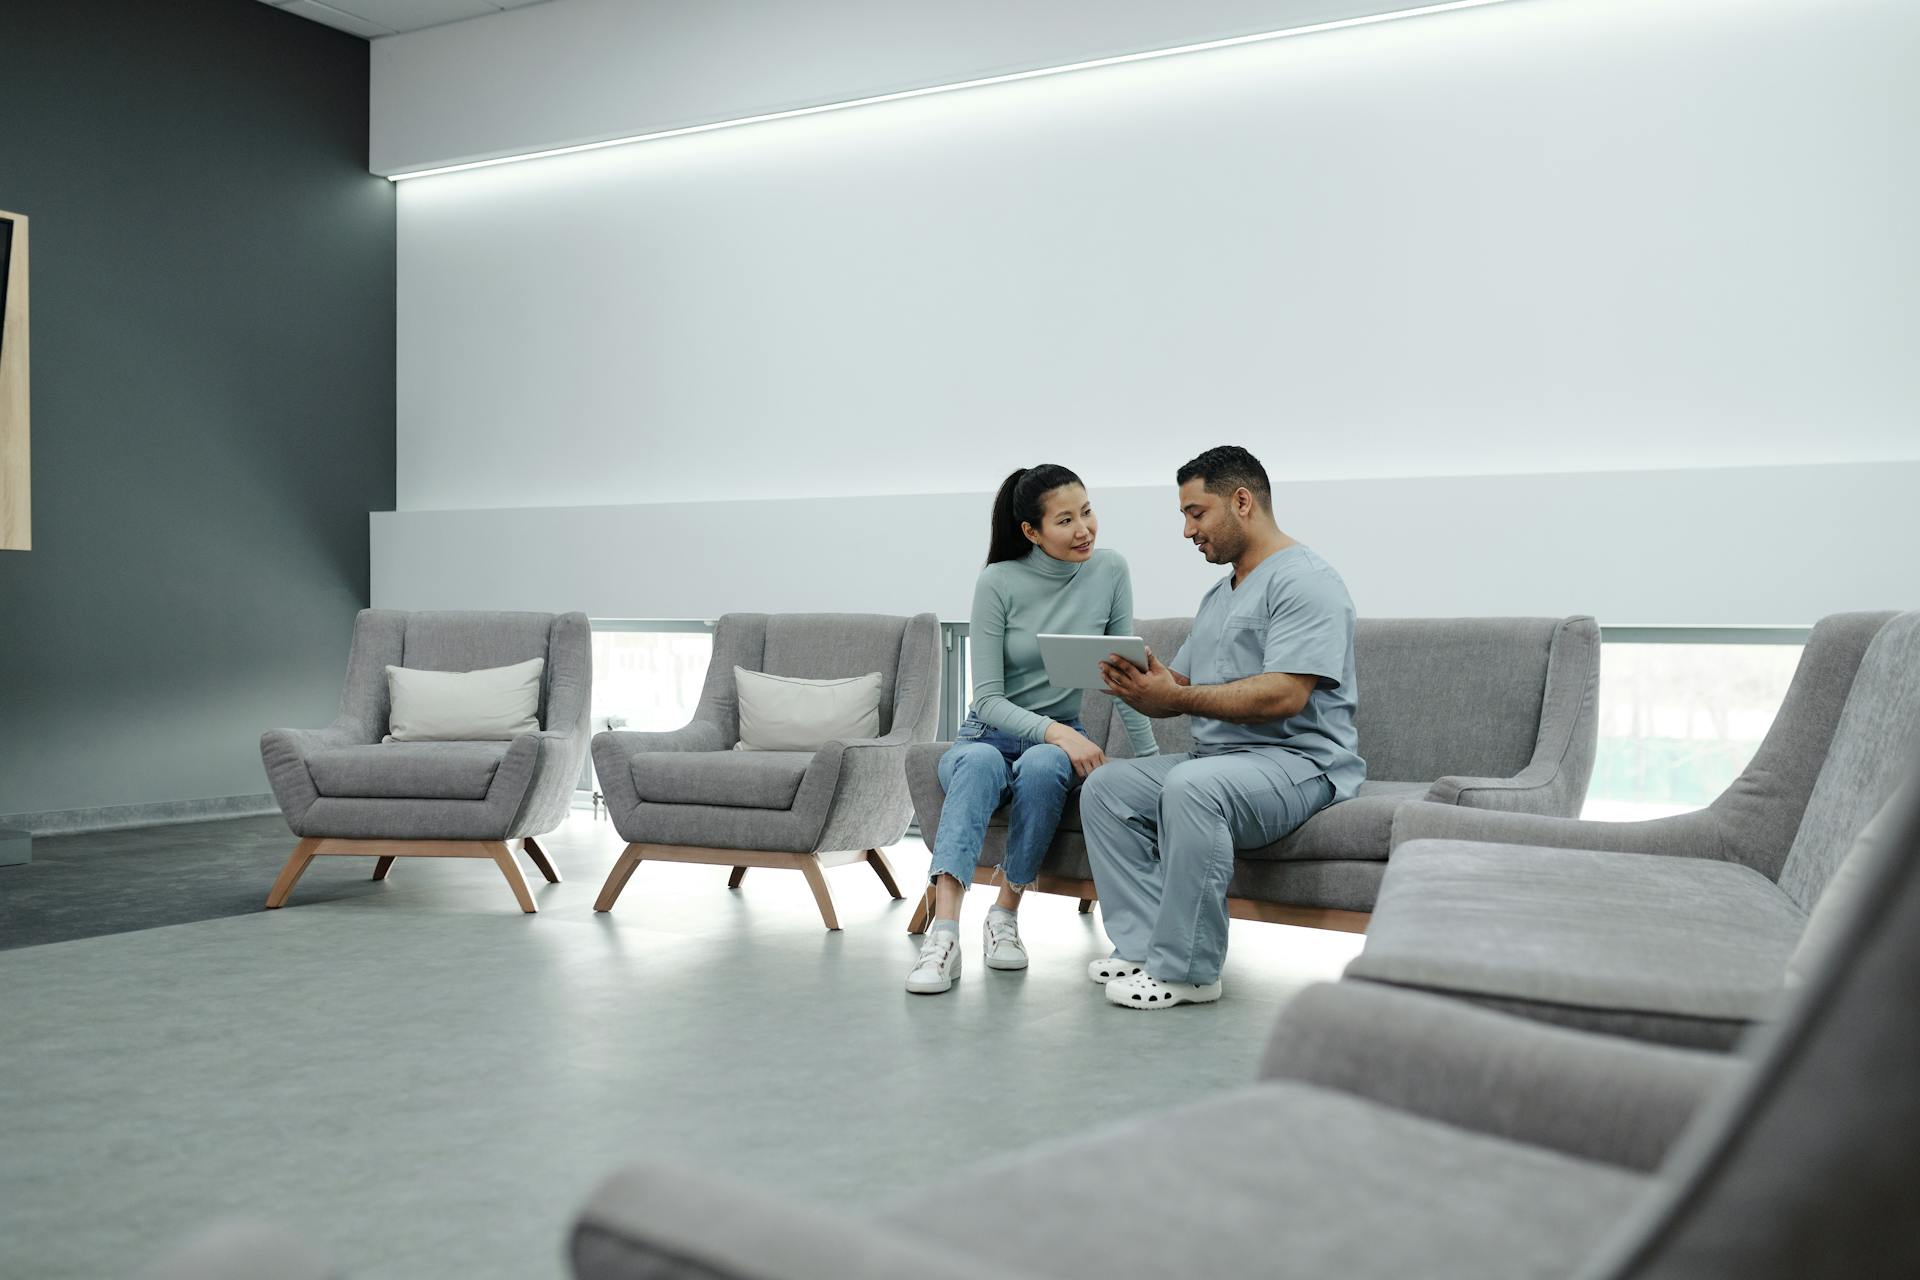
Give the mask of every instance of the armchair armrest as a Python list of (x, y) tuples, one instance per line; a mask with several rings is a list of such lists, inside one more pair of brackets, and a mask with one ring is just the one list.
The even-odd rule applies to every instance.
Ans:
[(597, 761), (599, 745), (603, 739), (619, 749), (623, 757), (650, 752), (727, 750), (731, 745), (718, 725), (704, 721), (694, 721), (678, 729), (666, 731), (609, 730), (594, 736)]
[(1627, 1168), (1653, 1171), (1699, 1107), (1737, 1077), (1742, 1067), (1724, 1055), (1645, 1044), (1565, 1029), (1481, 1009), (1460, 1001), (1357, 982), (1309, 986), (1286, 1006), (1262, 1059), (1261, 1077), (1292, 1079), (1346, 1092), (1446, 1123)]
[(900, 840), (912, 815), (904, 775), (904, 763), (913, 738), (910, 729), (900, 729), (878, 738), (833, 740), (820, 747), (794, 801), (794, 810), (818, 813), (822, 826), (814, 847), (821, 852), (887, 846)]
[(1392, 849), (1413, 840), (1435, 838), (1599, 851), (1626, 852), (1723, 860), (1733, 859), (1722, 828), (1709, 810), (1635, 822), (1605, 822), (1478, 809), (1421, 801), (1402, 806), (1394, 815), (1391, 832)]
[(679, 729), (666, 732), (606, 731), (593, 736), (590, 749), (596, 777), (610, 809), (615, 812), (630, 812), (640, 803), (630, 768), (633, 756), (649, 752), (700, 751), (723, 751), (731, 745), (720, 726), (706, 721), (696, 720)]
[(293, 830), (300, 834), (300, 822), (319, 796), (306, 762), (313, 752), (332, 747), (367, 745), (377, 740), (354, 718), (344, 715), (322, 729), (272, 728), (261, 735), (260, 744), (263, 765), (277, 804)]
[[(656, 1280), (669, 1276), (700, 1277), (704, 1280), (894, 1280), (907, 1275), (929, 1280), (968, 1280), (989, 1266), (984, 1257), (956, 1257), (886, 1223), (846, 1216), (833, 1208), (679, 1170), (644, 1165), (619, 1172), (600, 1186), (575, 1222), (569, 1241), (569, 1256), (577, 1280)], [(996, 1257), (990, 1270), (1011, 1280), (1038, 1280)]]

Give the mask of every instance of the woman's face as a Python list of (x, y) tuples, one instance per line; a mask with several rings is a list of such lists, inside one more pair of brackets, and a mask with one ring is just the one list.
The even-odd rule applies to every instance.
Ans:
[(1047, 493), (1042, 500), (1042, 516), (1040, 524), (1024, 523), (1022, 527), (1027, 538), (1054, 559), (1071, 562), (1083, 562), (1089, 558), (1094, 547), (1097, 530), (1097, 521), (1083, 485), (1073, 484), (1059, 487)]

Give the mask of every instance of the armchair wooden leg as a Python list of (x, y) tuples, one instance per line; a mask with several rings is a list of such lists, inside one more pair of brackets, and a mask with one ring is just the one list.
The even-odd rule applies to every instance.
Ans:
[(900, 900), (904, 897), (895, 880), (890, 863), (884, 852), (878, 849), (868, 849), (864, 855), (893, 899)]
[(547, 854), (531, 836), (522, 840), (522, 848), (548, 883), (561, 883), (562, 879)]
[(1094, 900), (1090, 898), (1080, 898), (1078, 908), (1079, 914), (1088, 914), (1091, 912)]
[(732, 868), (728, 883), (728, 889), (737, 889), (743, 880), (748, 868), (743, 866), (736, 866)]
[(918, 935), (924, 933), (931, 917), (933, 906), (933, 889), (930, 884), (926, 889), (911, 916), (907, 928), (908, 935)]
[(265, 904), (268, 909), (279, 908), (283, 906), (293, 888), (312, 861), (321, 842), (317, 839), (307, 838), (300, 841), (284, 866), (270, 891)]
[(828, 930), (839, 931), (839, 925), (824, 873), (817, 858), (808, 856), (799, 859), (799, 868), (806, 877), (812, 890), (823, 919)]
[(501, 870), (524, 913), (537, 913), (538, 908), (533, 899), (529, 888), (510, 847), (505, 842), (486, 842), (487, 850)]
[(595, 911), (603, 913), (611, 909), (641, 861), (640, 845), (630, 843), (619, 857), (605, 882), (595, 905)]
[(375, 868), (372, 877), (373, 881), (382, 881), (387, 880), (391, 869), (396, 860), (396, 856), (382, 856), (377, 859)]

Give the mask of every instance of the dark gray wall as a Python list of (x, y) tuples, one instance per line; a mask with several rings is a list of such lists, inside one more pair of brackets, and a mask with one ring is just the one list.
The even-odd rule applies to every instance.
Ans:
[(265, 793), (257, 737), (269, 725), (320, 725), (334, 715), (354, 613), (368, 601), (368, 511), (394, 505), (395, 200), (390, 183), (367, 175), (368, 47), (365, 42), (250, 0), (10, 0), (0, 7), (0, 205), (31, 218), (33, 550), (0, 553), (0, 815)]

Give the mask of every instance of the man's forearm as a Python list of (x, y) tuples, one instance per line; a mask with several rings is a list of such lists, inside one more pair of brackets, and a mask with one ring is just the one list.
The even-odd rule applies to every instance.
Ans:
[(1179, 713), (1233, 723), (1265, 723), (1290, 717), (1302, 709), (1297, 683), (1286, 675), (1270, 673), (1218, 685), (1185, 685), (1178, 693)]

